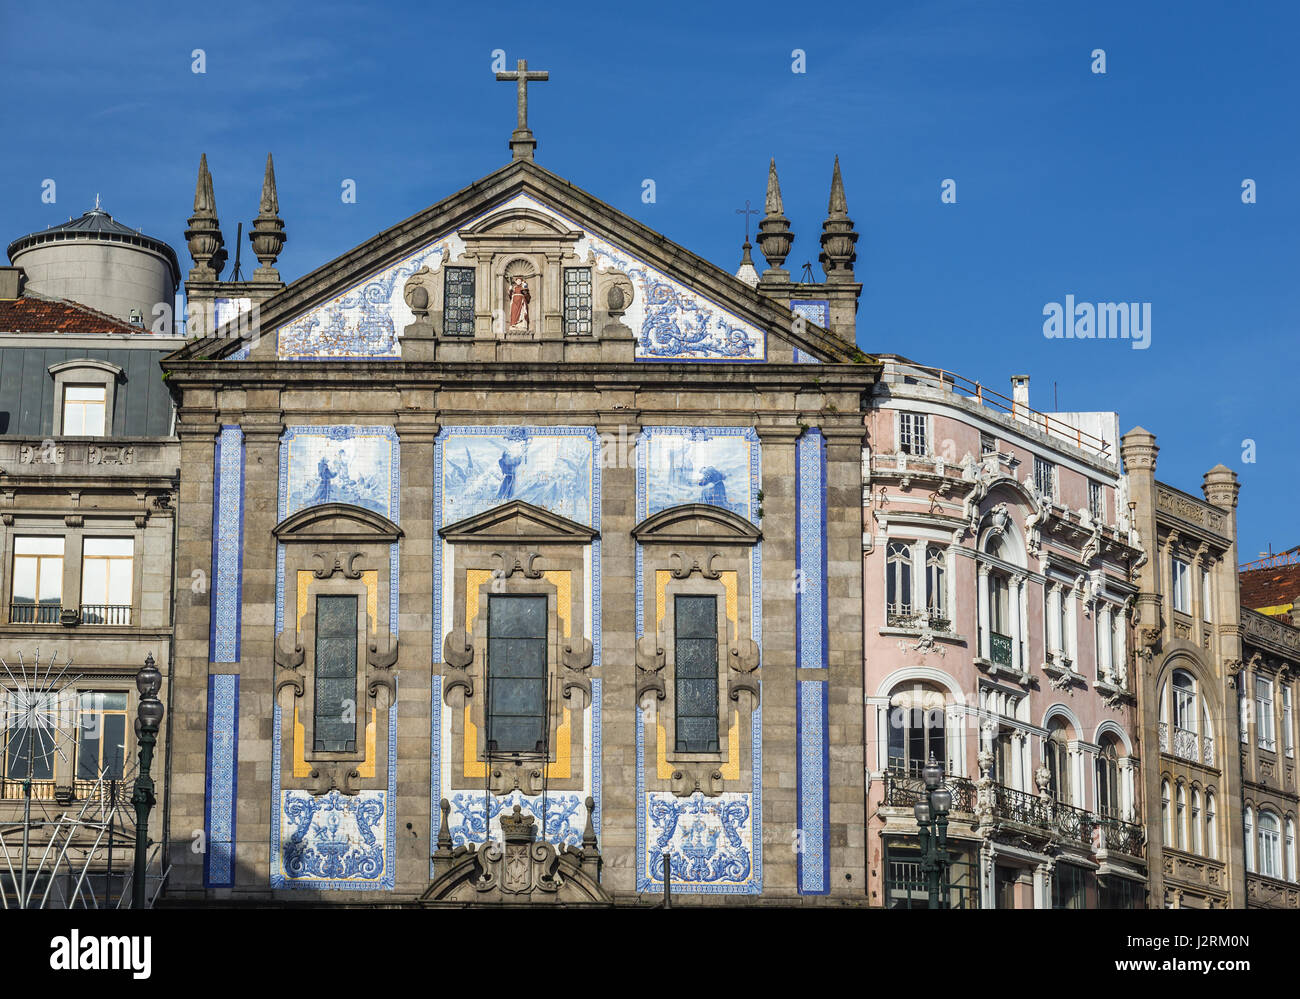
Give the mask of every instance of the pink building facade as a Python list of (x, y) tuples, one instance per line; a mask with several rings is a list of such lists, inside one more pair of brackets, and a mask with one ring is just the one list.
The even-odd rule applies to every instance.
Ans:
[(1135, 908), (1144, 905), (1146, 877), (1131, 616), (1137, 587), (1128, 580), (1142, 558), (1117, 453), (1118, 419), (1114, 414), (1043, 414), (1028, 408), (1028, 378), (1014, 378), (1012, 397), (1006, 398), (949, 373), (888, 356), (867, 415), (868, 436), (863, 458), (865, 663), (869, 900), (874, 907), (909, 908), (928, 905), (913, 807), (921, 792), (920, 770), (931, 758), (942, 765), (954, 800), (949, 816), (947, 905), (965, 908)]

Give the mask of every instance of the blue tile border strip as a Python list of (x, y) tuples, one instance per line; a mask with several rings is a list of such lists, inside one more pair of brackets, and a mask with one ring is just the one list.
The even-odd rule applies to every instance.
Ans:
[(798, 683), (798, 705), (796, 731), (798, 761), (797, 776), (799, 809), (798, 888), (800, 894), (828, 894), (830, 881), (829, 870), (829, 807), (827, 726), (828, 722), (828, 683), (818, 680), (805, 680)]
[(810, 428), (799, 439), (796, 446), (796, 493), (798, 508), (798, 542), (796, 550), (796, 566), (799, 585), (796, 620), (796, 644), (799, 668), (825, 668), (827, 664), (828, 627), (827, 610), (826, 467), (824, 439), (820, 429)]
[(214, 455), (213, 540), (211, 576), (210, 661), (223, 664), (236, 663), (240, 660), (242, 603), (242, 564), (244, 485), (244, 434), (237, 425), (223, 425), (216, 439)]
[(228, 887), (234, 885), (237, 788), (239, 685), (239, 674), (213, 674), (208, 677), (208, 728), (206, 744), (205, 828), (204, 887)]
[[(649, 498), (648, 442), (652, 436), (660, 434), (678, 435), (739, 436), (751, 444), (749, 463), (751, 508), (757, 510), (761, 478), (761, 444), (756, 428), (731, 426), (645, 426), (637, 439), (635, 517), (638, 524), (648, 516)], [(762, 763), (762, 681), (760, 681), (760, 700), (751, 717), (752, 782), (750, 796), (752, 839), (752, 864), (750, 877), (745, 884), (675, 885), (674, 892), (709, 894), (761, 894), (763, 886)], [(634, 706), (636, 725), (636, 875), (638, 893), (662, 892), (662, 883), (651, 880), (647, 865), (647, 850), (645, 712), (639, 703)], [(751, 558), (751, 637), (762, 649), (762, 545), (760, 541), (754, 546)], [(642, 546), (638, 542), (635, 546), (635, 593), (636, 639), (644, 635), (645, 570)]]

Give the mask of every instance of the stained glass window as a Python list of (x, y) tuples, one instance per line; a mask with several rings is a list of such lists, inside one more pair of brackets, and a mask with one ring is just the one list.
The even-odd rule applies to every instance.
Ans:
[(564, 268), (564, 328), (567, 335), (590, 335), (592, 331), (592, 286), (591, 269), (583, 267)]
[(475, 270), (471, 267), (446, 267), (445, 271), (444, 284), (444, 334), (454, 336), (473, 336), (475, 323)]

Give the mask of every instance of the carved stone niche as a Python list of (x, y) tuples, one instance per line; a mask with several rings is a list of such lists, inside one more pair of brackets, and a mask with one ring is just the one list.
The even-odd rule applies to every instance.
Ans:
[[(367, 747), (373, 745), (375, 755), (385, 754), (388, 743), (388, 712), (396, 691), (393, 672), (399, 649), (389, 621), (391, 546), (402, 537), (402, 529), (383, 515), (350, 504), (330, 503), (306, 508), (282, 520), (271, 533), (284, 547), (285, 612), (283, 632), (275, 637), (275, 696), (288, 687), (292, 692), (290, 703), (283, 705), (297, 722), (288, 726), (289, 742), (283, 754), (286, 771), (281, 778), (288, 786), (298, 781), (318, 795), (335, 788), (347, 794), (386, 784), (386, 760), (371, 759)], [(353, 596), (357, 603), (356, 666), (350, 713), (356, 735), (349, 749), (317, 749), (316, 695), (316, 604), (321, 596)]]
[[(722, 508), (704, 504), (685, 504), (656, 512), (636, 526), (632, 533), (643, 549), (645, 631), (637, 646), (637, 704), (656, 704), (655, 730), (649, 744), (655, 747), (656, 764), (648, 768), (647, 781), (666, 781), (673, 793), (686, 797), (698, 790), (710, 795), (744, 788), (752, 761), (748, 715), (759, 706), (760, 651), (750, 632), (752, 593), (751, 555), (762, 534), (750, 521)], [(718, 642), (717, 687), (718, 748), (716, 752), (695, 752), (680, 748), (677, 735), (675, 601), (678, 596), (714, 596)]]
[[(543, 766), (550, 764), (547, 786), (551, 792), (580, 791), (585, 787), (584, 751), (591, 734), (585, 731), (585, 709), (591, 702), (592, 643), (585, 636), (588, 551), (597, 531), (518, 499), (443, 527), (440, 536), (454, 547), (450, 580), (453, 598), (452, 626), (443, 638), (443, 697), (451, 712), (452, 771), (466, 782), (465, 787), (483, 787), (483, 766), (491, 791), (502, 796), (517, 789), (530, 796), (542, 792)], [(547, 709), (545, 743), (537, 752), (510, 752), (488, 743), (487, 682), (489, 624), (493, 598), (504, 596), (546, 597), (546, 645)], [(474, 758), (466, 760), (466, 745), (474, 746)]]

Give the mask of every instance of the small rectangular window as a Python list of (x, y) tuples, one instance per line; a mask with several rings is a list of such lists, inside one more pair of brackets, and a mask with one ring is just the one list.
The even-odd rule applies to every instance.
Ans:
[(488, 717), (487, 736), (489, 753), (538, 754), (546, 751), (548, 601), (546, 595), (493, 595), (489, 599), (488, 696)]
[(980, 432), (980, 449), (981, 457), (997, 454), (998, 448), (996, 438), (991, 434)]
[(1190, 566), (1188, 562), (1177, 558), (1172, 558), (1172, 597), (1174, 610), (1184, 613), (1191, 613)]
[(359, 599), (354, 595), (321, 595), (316, 598), (314, 744), (316, 752), (354, 752), (356, 747), (356, 721), (358, 713), (356, 684), (358, 636), (357, 608)]
[(10, 622), (16, 624), (52, 624), (58, 622), (61, 609), (64, 547), (64, 539), (56, 537), (15, 537), (14, 542), (13, 575), (10, 614)]
[(65, 385), (64, 393), (62, 432), (66, 435), (85, 436), (103, 436), (105, 432), (106, 387), (102, 385)]
[(84, 624), (130, 625), (133, 596), (133, 550), (134, 542), (132, 538), (113, 537), (109, 538), (86, 538), (83, 543), (81, 619)]
[(53, 780), (55, 776), (56, 745), (55, 734), (60, 728), (57, 694), (50, 692), (27, 691), (10, 691), (5, 693), (4, 741), (4, 776), (8, 781), (40, 780)]
[(473, 337), (475, 330), (475, 269), (471, 267), (446, 267), (444, 279), (443, 327), (445, 335)]
[(1034, 463), (1035, 486), (1039, 495), (1049, 500), (1056, 501), (1056, 465), (1052, 462), (1035, 456)]
[(1100, 483), (1090, 481), (1088, 485), (1089, 507), (1089, 513), (1094, 522), (1100, 522), (1104, 520), (1104, 493)]
[(591, 267), (565, 267), (564, 272), (564, 332), (569, 335), (588, 335), (592, 334), (592, 284)]
[(1271, 752), (1276, 750), (1273, 710), (1273, 685), (1271, 679), (1256, 676), (1255, 683), (1256, 717), (1258, 747)]
[(928, 429), (927, 422), (928, 418), (925, 414), (903, 412), (899, 413), (899, 452), (916, 456), (924, 456), (928, 454)]
[(715, 752), (719, 751), (718, 698), (718, 638), (716, 596), (678, 595), (674, 599), (676, 747), (678, 752)]
[(79, 694), (78, 733), (76, 768), (78, 780), (122, 779), (125, 769), (126, 745), (127, 697), (126, 692), (96, 692), (84, 691)]

